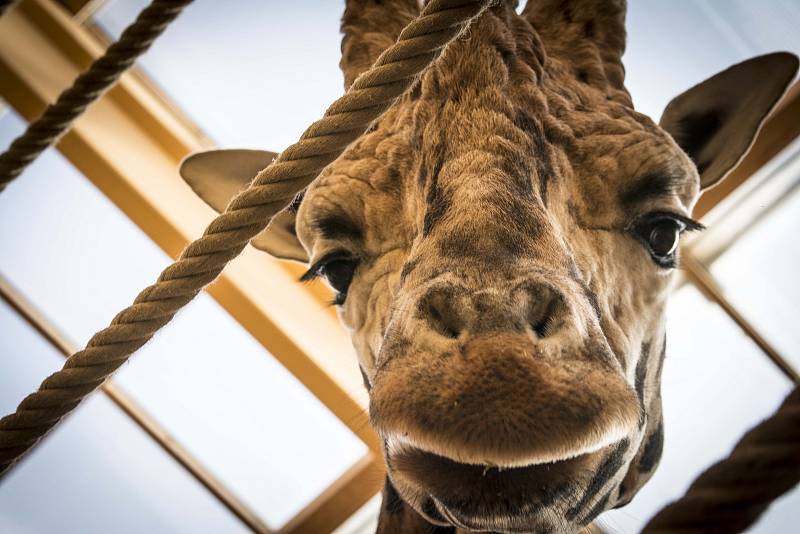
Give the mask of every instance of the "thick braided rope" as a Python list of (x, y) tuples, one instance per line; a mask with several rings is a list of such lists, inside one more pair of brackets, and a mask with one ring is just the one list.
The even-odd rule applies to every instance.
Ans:
[(248, 188), (233, 198), (226, 210), (211, 222), (201, 237), (187, 246), (178, 260), (163, 271), (156, 282), (142, 291), (131, 306), (120, 312), (107, 327), (93, 336), (85, 348), (70, 357), (62, 369), (44, 380), (39, 389), (21, 402), (15, 413), (0, 419), (0, 474), (6, 472), (15, 462), (143, 345), (204, 287), (218, 276), (226, 264), (240, 254), (250, 239), (266, 228), (273, 215), (289, 203), (295, 194), (304, 188), (404, 92), (412, 85), (422, 71), (440, 55), (444, 47), (464, 30), (473, 19), (491, 4), (493, 0), (432, 0), (417, 18), (402, 31), (397, 42), (385, 51), (370, 69), (356, 79), (348, 92), (330, 106), (323, 117), (308, 128), (298, 142), (281, 153), (272, 164), (260, 172)]
[(149, 49), (153, 42), (192, 0), (154, 0), (121, 35), (120, 39), (108, 47), (104, 55), (93, 62), (91, 66), (77, 78), (71, 87), (62, 92), (55, 103), (50, 105), (41, 116), (31, 123), (23, 134), (18, 137), (0, 157), (0, 192), (46, 149), (70, 128), (72, 122), (117, 81), (139, 56)]
[(773, 415), (745, 434), (727, 458), (711, 466), (694, 481), (682, 498), (668, 505), (650, 520), (644, 529), (643, 533), (726, 533), (741, 532), (753, 524), (773, 501), (796, 485), (800, 479), (800, 388), (796, 388)]

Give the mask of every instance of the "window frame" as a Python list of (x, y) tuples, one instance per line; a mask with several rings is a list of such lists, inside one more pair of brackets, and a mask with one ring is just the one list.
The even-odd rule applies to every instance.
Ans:
[[(353, 347), (327, 302), (329, 298), (322, 286), (301, 286), (295, 282), (301, 273), (299, 266), (275, 260), (249, 249), (206, 290), (219, 304), (294, 375), (368, 447), (369, 452), (277, 532), (300, 532), (333, 530), (380, 490), (384, 476), (379, 441), (367, 421), (367, 398), (357, 366), (353, 365)], [(129, 73), (82, 116), (56, 146), (69, 161), (173, 259), (201, 232), (213, 215), (179, 180), (174, 180), (166, 192), (164, 177), (175, 178), (180, 160), (189, 153), (210, 147), (208, 141), (169, 107), (137, 73)], [(34, 120), (80, 72), (104, 51), (104, 43), (60, 6), (49, 0), (26, 0), (13, 7), (0, 21), (0, 96), (26, 120)], [(255, 532), (271, 532), (252, 512), (230, 492), (212, 492)], [(213, 479), (197, 461), (194, 478)], [(42, 322), (41, 314), (33, 313), (38, 330), (53, 327)], [(307, 336), (307, 323), (315, 323), (315, 336)], [(36, 63), (49, 65), (46, 74), (35, 68)], [(297, 310), (291, 318), (283, 313), (288, 307)], [(156, 439), (166, 451), (166, 439)], [(156, 430), (150, 436), (167, 435)]]

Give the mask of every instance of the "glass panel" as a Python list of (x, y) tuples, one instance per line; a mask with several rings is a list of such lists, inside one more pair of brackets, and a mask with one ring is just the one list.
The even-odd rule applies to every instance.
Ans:
[[(607, 532), (638, 533), (650, 517), (666, 504), (681, 496), (695, 477), (707, 467), (729, 453), (732, 446), (745, 431), (773, 412), (791, 389), (791, 384), (719, 307), (706, 300), (696, 288), (686, 285), (673, 295), (668, 308), (668, 347), (662, 382), (665, 429), (665, 447), (661, 463), (653, 477), (628, 506), (605, 513), (599, 519), (599, 525)], [(797, 519), (796, 509), (800, 509), (800, 491), (796, 490), (778, 506), (770, 508), (764, 521), (754, 528), (754, 532), (790, 532)]]
[[(223, 147), (248, 147), (279, 151), (297, 140), (304, 129), (321, 115), (329, 104), (343, 92), (343, 79), (339, 69), (340, 43), (339, 22), (343, 8), (343, 1), (296, 0), (291, 2), (265, 2), (261, 0), (239, 0), (235, 5), (215, 0), (197, 0), (182, 13), (139, 63), (154, 82), (207, 134)], [(95, 21), (111, 35), (117, 36), (135, 17), (139, 10), (148, 4), (148, 0), (112, 0), (97, 13)]]
[[(725, 454), (741, 432), (772, 411), (787, 391), (787, 383), (718, 308), (708, 303), (694, 290), (681, 289), (671, 305), (670, 357), (665, 368), (664, 389), (667, 438), (664, 460), (655, 477), (629, 507), (603, 515), (602, 521), (613, 531), (634, 532), (660, 505), (681, 494), (697, 471)], [(722, 69), (754, 55), (780, 50), (800, 53), (800, 35), (795, 31), (800, 18), (800, 6), (795, 1), (749, 2), (745, 0), (716, 0), (678, 3), (640, 0), (629, 3), (626, 63), (627, 82), (638, 108), (656, 119), (673, 96)], [(793, 229), (797, 228), (800, 199), (796, 192), (787, 195), (772, 212), (738, 239), (734, 246), (711, 264), (711, 270), (735, 305), (798, 368), (800, 362), (800, 336), (794, 326), (800, 294), (794, 273), (800, 251)], [(800, 490), (796, 490), (771, 507), (754, 532), (788, 532), (795, 528)], [(748, 226), (742, 220), (752, 214), (737, 208), (727, 220), (715, 220), (709, 234), (728, 226)], [(671, 356), (678, 354), (697, 355), (691, 362)]]
[(339, 527), (332, 534), (375, 534), (377, 527), (377, 517), (379, 513), (382, 498), (382, 494), (380, 493), (368, 501)]
[(800, 139), (793, 143), (751, 178), (743, 186), (705, 217), (709, 229), (696, 237), (691, 247), (697, 257), (706, 264), (731, 302), (746, 318), (795, 369), (800, 369), (800, 332), (794, 327), (796, 318), (800, 312), (800, 287), (797, 283), (796, 266), (800, 258), (800, 243), (796, 237), (796, 229), (800, 222)]
[(638, 110), (657, 120), (669, 101), (683, 91), (731, 65), (757, 55), (780, 50), (800, 53), (800, 33), (796, 31), (800, 18), (800, 5), (794, 0), (772, 0), (768, 2), (753, 2), (749, 0), (714, 0), (671, 2), (656, 0), (633, 0), (628, 3), (627, 26), (627, 45), (624, 59), (626, 70), (626, 83)]
[[(791, 188), (769, 208), (753, 215), (753, 220), (744, 233), (738, 236), (730, 247), (711, 263), (710, 269), (731, 301), (795, 369), (800, 369), (800, 332), (796, 327), (797, 318), (800, 314), (800, 286), (797, 282), (797, 266), (800, 262), (800, 242), (797, 238), (797, 229), (800, 225), (800, 169), (800, 153), (798, 151), (795, 165), (784, 169), (791, 181)], [(738, 211), (730, 215), (741, 218), (749, 216)], [(717, 224), (726, 224), (724, 220)]]
[[(253, 147), (279, 151), (297, 139), (303, 128), (321, 115), (326, 105), (342, 93), (342, 78), (338, 68), (340, 39), (339, 26), (343, 3), (306, 0), (284, 3), (243, 0), (233, 9), (223, 2), (199, 0), (184, 11), (140, 63), (148, 74), (205, 132), (223, 146)], [(627, 20), (628, 43), (625, 56), (627, 85), (639, 110), (657, 120), (668, 102), (677, 94), (733, 64), (756, 55), (779, 50), (800, 53), (800, 34), (795, 30), (800, 19), (800, 6), (792, 0), (774, 0), (768, 3), (756, 3), (745, 0), (719, 0), (684, 2), (665, 2), (654, 0), (629, 1)], [(110, 0), (94, 19), (111, 35), (117, 36), (148, 2), (144, 0)]]
[[(117, 381), (185, 447), (273, 527), (279, 527), (366, 453), (366, 447), (211, 298), (202, 293), (130, 361), (117, 375)], [(169, 263), (169, 259), (128, 219), (55, 151), (47, 152), (0, 196), (0, 271), (78, 345), (82, 346), (95, 331), (101, 328)], [(0, 120), (0, 145), (6, 146), (23, 125), (16, 115), (10, 114)], [(19, 357), (33, 357), (22, 350)]]
[[(0, 532), (25, 534), (63, 532), (138, 534), (144, 532), (248, 532), (250, 531), (101, 393), (93, 396), (0, 482)], [(7, 305), (0, 300), (0, 413), (11, 413), (21, 398), (35, 389), (44, 377), (61, 367), (64, 359)]]

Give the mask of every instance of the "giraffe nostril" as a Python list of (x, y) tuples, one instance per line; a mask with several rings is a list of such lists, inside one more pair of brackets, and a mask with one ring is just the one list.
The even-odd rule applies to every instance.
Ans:
[(458, 338), (460, 331), (454, 327), (450, 321), (446, 317), (435, 312), (431, 319), (431, 321), (434, 327), (440, 334), (453, 339)]
[(550, 334), (552, 322), (550, 317), (545, 317), (545, 318), (531, 325), (533, 330), (539, 338), (545, 338)]
[(458, 312), (454, 306), (452, 291), (448, 287), (428, 293), (420, 303), (420, 311), (422, 315), (434, 331), (445, 337), (453, 339), (458, 338), (463, 329), (463, 324)]
[(530, 296), (528, 303), (527, 316), (531, 328), (538, 338), (546, 338), (554, 332), (560, 310), (563, 306), (562, 300), (559, 294), (550, 288), (539, 286), (533, 291), (528, 287), (528, 292)]
[(439, 286), (431, 289), (418, 301), (416, 316), (438, 335), (450, 339), (466, 338), (466, 332), (470, 337), (483, 332), (513, 331), (517, 332), (526, 331), (540, 339), (553, 335), (563, 323), (565, 304), (562, 295), (558, 290), (538, 282), (529, 281), (518, 286), (509, 293), (501, 290), (470, 292), (461, 287), (447, 286)]

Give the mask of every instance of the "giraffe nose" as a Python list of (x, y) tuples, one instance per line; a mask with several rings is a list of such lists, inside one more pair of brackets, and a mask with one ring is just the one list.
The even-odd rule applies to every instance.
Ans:
[(509, 289), (497, 289), (491, 288), (470, 292), (462, 288), (448, 285), (431, 287), (420, 299), (418, 305), (418, 317), (424, 320), (433, 331), (447, 338), (455, 339), (463, 336), (502, 331), (527, 332), (540, 339), (552, 334), (561, 325), (566, 308), (562, 294), (550, 286), (535, 282), (527, 282)]
[(399, 308), (379, 354), (370, 395), (370, 420), (385, 441), (389, 455), (416, 449), (468, 465), (517, 467), (558, 461), (593, 452), (621, 439), (639, 422), (639, 401), (608, 346), (590, 337), (582, 325), (578, 306), (571, 304), (569, 294), (548, 281), (530, 279), (485, 286), (473, 291), (456, 283), (435, 283), (426, 287), (412, 306)]

